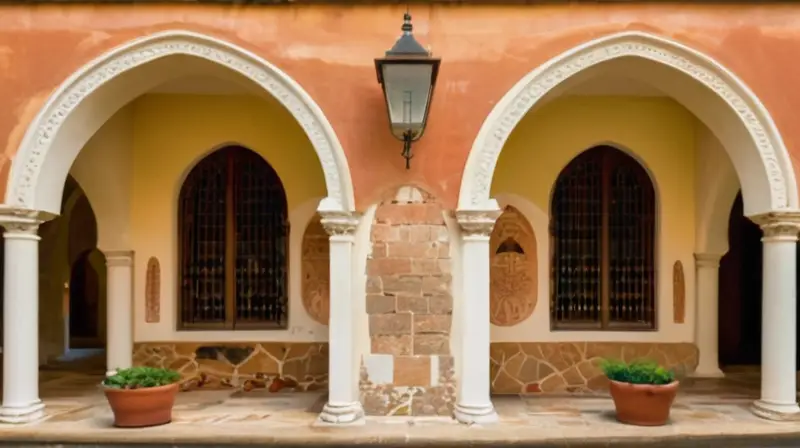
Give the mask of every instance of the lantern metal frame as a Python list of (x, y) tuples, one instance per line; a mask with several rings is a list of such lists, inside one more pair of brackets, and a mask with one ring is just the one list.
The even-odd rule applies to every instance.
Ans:
[[(407, 11), (404, 15), (404, 22), (401, 28), (403, 33), (392, 48), (385, 52), (384, 58), (375, 58), (375, 65), (378, 81), (381, 86), (384, 96), (390, 128), (393, 136), (404, 142), (402, 155), (406, 160), (406, 169), (410, 169), (410, 161), (413, 156), (411, 148), (411, 144), (421, 138), (425, 131), (441, 62), (441, 58), (436, 58), (420, 44), (413, 36), (413, 27), (410, 15)], [(410, 129), (405, 130), (401, 135), (397, 135), (394, 130), (396, 126), (391, 120), (391, 113), (389, 99), (386, 90), (383, 69), (389, 65), (425, 65), (431, 67), (431, 81), (420, 129), (416, 134)]]

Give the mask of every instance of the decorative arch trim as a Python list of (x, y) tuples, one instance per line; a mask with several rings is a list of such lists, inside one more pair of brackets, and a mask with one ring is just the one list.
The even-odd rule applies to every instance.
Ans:
[(175, 55), (187, 55), (207, 60), (239, 73), (267, 91), (291, 113), (303, 129), (313, 146), (322, 166), (328, 195), (321, 203), (320, 210), (350, 212), (355, 210), (354, 194), (348, 163), (341, 145), (331, 125), (320, 108), (303, 88), (285, 73), (254, 53), (217, 38), (183, 30), (172, 30), (149, 35), (126, 43), (104, 54), (85, 65), (62, 83), (31, 123), (13, 160), (5, 200), (6, 204), (26, 209), (36, 209), (38, 182), (42, 166), (52, 152), (60, 131), (70, 115), (79, 105), (101, 87), (112, 82), (121, 75), (156, 60)]
[(763, 166), (768, 191), (759, 192), (759, 196), (767, 199), (770, 211), (793, 210), (798, 208), (797, 187), (790, 157), (776, 126), (763, 105), (749, 88), (731, 72), (708, 56), (676, 42), (647, 33), (630, 31), (599, 38), (566, 51), (533, 70), (509, 90), (493, 109), (483, 124), (474, 142), (466, 164), (459, 196), (458, 208), (462, 210), (481, 210), (496, 209), (496, 203), (490, 199), (490, 190), (495, 168), (503, 147), (513, 130), (522, 119), (542, 98), (565, 80), (600, 63), (626, 57), (637, 57), (659, 63), (683, 73), (711, 90), (736, 114), (752, 139)]

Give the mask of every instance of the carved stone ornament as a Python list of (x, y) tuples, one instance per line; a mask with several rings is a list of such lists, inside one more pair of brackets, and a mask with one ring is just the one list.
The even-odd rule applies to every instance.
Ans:
[(687, 75), (712, 91), (736, 113), (746, 128), (756, 147), (765, 170), (764, 176), (769, 180), (770, 210), (780, 210), (789, 208), (786, 182), (781, 163), (789, 157), (778, 156), (778, 150), (783, 156), (785, 149), (780, 146), (780, 138), (761, 112), (753, 109), (750, 105), (759, 101), (733, 77), (709, 58), (679, 44), (657, 36), (637, 31), (629, 31), (600, 38), (562, 54), (539, 67), (511, 90), (509, 94), (500, 101), (487, 120), (485, 127), (481, 129), (465, 168), (463, 186), (459, 201), (459, 208), (466, 209), (477, 208), (489, 198), (492, 179), (499, 155), (509, 136), (519, 122), (541, 99), (565, 80), (581, 72), (604, 62), (626, 57), (637, 57), (663, 64)]
[(492, 324), (500, 326), (513, 326), (530, 317), (534, 310), (537, 302), (537, 257), (535, 236), (532, 228), (523, 215), (514, 207), (507, 207), (497, 220), (490, 238), (490, 320)]
[(11, 175), (11, 199), (17, 206), (30, 207), (33, 203), (41, 169), (66, 120), (94, 92), (122, 75), (153, 61), (175, 55), (187, 55), (210, 61), (244, 76), (268, 92), (290, 112), (304, 130), (316, 152), (322, 166), (328, 194), (328, 207), (349, 210), (354, 209), (352, 188), (346, 158), (330, 124), (316, 105), (298, 84), (277, 68), (253, 53), (212, 37), (185, 31), (167, 31), (154, 34), (126, 43), (84, 66), (79, 73), (59, 88), (28, 129), (18, 153), (14, 158)]
[(673, 266), (673, 319), (674, 323), (683, 324), (685, 320), (685, 280), (683, 266), (681, 261), (677, 260)]
[(145, 292), (146, 304), (146, 323), (158, 323), (160, 320), (160, 282), (161, 278), (160, 263), (156, 257), (150, 257), (147, 264)]
[(502, 212), (499, 210), (456, 210), (456, 218), (465, 236), (478, 236), (480, 235), (488, 237), (491, 233), (497, 219)]
[(327, 233), (331, 236), (345, 236), (354, 234), (358, 224), (358, 216), (354, 213), (341, 212), (321, 211), (320, 214), (322, 216), (321, 223)]
[(321, 224), (320, 218), (317, 214), (310, 222), (304, 233), (302, 244), (302, 266), (301, 270), (302, 280), (301, 288), (302, 302), (306, 311), (312, 319), (321, 324), (328, 325), (330, 310), (330, 246), (328, 234)]

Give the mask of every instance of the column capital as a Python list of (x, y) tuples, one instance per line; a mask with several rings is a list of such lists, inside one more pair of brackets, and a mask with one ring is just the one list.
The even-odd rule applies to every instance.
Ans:
[(321, 218), (321, 224), (330, 236), (353, 236), (358, 226), (360, 215), (354, 212), (328, 211), (319, 211)]
[(723, 254), (709, 253), (695, 253), (694, 256), (697, 266), (704, 267), (719, 267), (720, 261)]
[(492, 210), (456, 210), (456, 218), (465, 236), (483, 236), (488, 237), (491, 233), (497, 219), (502, 211), (498, 209)]
[(133, 262), (134, 251), (130, 250), (114, 250), (110, 251), (103, 251), (106, 258), (106, 266), (131, 266)]
[(797, 241), (800, 230), (800, 212), (772, 212), (749, 217), (755, 223), (759, 225), (764, 233), (762, 241), (766, 242), (775, 241)]
[(4, 237), (14, 239), (33, 239), (38, 240), (38, 229), (41, 223), (53, 219), (56, 215), (49, 213), (36, 210), (23, 209), (15, 207), (0, 206), (0, 224), (5, 230)]

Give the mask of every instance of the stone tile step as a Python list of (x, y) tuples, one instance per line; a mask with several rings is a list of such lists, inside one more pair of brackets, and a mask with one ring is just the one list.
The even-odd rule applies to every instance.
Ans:
[(265, 440), (236, 443), (221, 442), (211, 443), (198, 443), (174, 441), (154, 442), (94, 442), (18, 441), (0, 441), (0, 447), (41, 448), (139, 448), (143, 447), (164, 448), (234, 448), (258, 443), (262, 446), (299, 447), (317, 446), (349, 448), (354, 446), (391, 448), (408, 447), (448, 447), (453, 448), (466, 447), (483, 448), (506, 446), (540, 448), (568, 447), (591, 448), (609, 447), (622, 448), (657, 447), (664, 448), (703, 448), (714, 447), (737, 448), (778, 448), (800, 446), (800, 433), (789, 435), (760, 435), (756, 436), (726, 435), (699, 437), (690, 436), (660, 437), (638, 437), (610, 438), (602, 440), (576, 440), (562, 439), (532, 440), (462, 440), (442, 439), (438, 440), (424, 439), (393, 440), (389, 438), (374, 440), (353, 440), (307, 441), (297, 440), (289, 442), (276, 440)]

